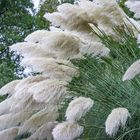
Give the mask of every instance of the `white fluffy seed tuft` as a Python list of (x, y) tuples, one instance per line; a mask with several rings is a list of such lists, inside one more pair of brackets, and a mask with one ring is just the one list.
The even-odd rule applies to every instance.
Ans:
[(28, 139), (29, 140), (45, 140), (43, 139), (52, 140), (53, 139), (52, 132), (52, 131), (54, 128), (58, 123), (59, 122), (54, 121), (56, 122), (51, 122), (43, 124), (34, 134), (33, 132), (33, 136), (32, 134)]
[(13, 128), (6, 129), (2, 131), (0, 131), (0, 140), (15, 140), (16, 137), (18, 132), (18, 127), (11, 127)]
[(53, 132), (52, 132), (54, 140), (74, 140), (74, 139), (79, 137), (83, 132), (83, 127), (78, 125), (77, 123), (73, 122), (65, 122), (58, 124), (53, 130)]
[(129, 68), (128, 68), (123, 77), (123, 81), (130, 80), (134, 78), (134, 77), (140, 73), (140, 60), (135, 61)]
[(130, 114), (126, 108), (117, 108), (113, 109), (111, 113), (109, 115), (105, 123), (105, 127), (107, 135), (111, 136), (115, 136), (118, 131), (120, 127), (125, 127), (125, 125), (127, 121), (127, 120), (130, 116)]
[(52, 58), (48, 58), (40, 57), (41, 58), (37, 58), (23, 59), (23, 61), (21, 63), (22, 66), (26, 67), (30, 67), (32, 68), (34, 72), (40, 72), (46, 77), (52, 78), (52, 79), (56, 78), (54, 79), (64, 80), (68, 81), (72, 79), (72, 77), (77, 76), (79, 75), (77, 74), (79, 74), (77, 69), (75, 68), (77, 67), (71, 66), (73, 65), (69, 62), (71, 61), (65, 61)]
[(65, 97), (67, 93), (66, 87), (64, 87), (68, 84), (67, 83), (56, 79), (47, 79), (49, 80), (45, 80), (34, 85), (29, 88), (28, 92), (32, 94), (33, 95), (33, 99), (37, 102), (39, 103), (44, 102), (48, 104), (51, 104), (52, 105), (60, 103), (60, 102), (64, 97), (65, 99)]
[(45, 108), (38, 112), (34, 114), (28, 119), (24, 122), (24, 123), (19, 129), (19, 130), (18, 134), (20, 135), (25, 133), (26, 132), (34, 133), (37, 130), (44, 124), (48, 122), (52, 122), (56, 121), (57, 118), (58, 120), (59, 115), (58, 111), (58, 107), (56, 106), (49, 106)]
[(0, 95), (7, 95), (5, 94), (12, 95), (15, 91), (15, 89), (16, 85), (22, 80), (15, 80), (7, 84), (0, 89)]
[(91, 98), (80, 97), (78, 98), (77, 98), (71, 101), (66, 111), (66, 115), (65, 115), (67, 120), (70, 121), (77, 121), (83, 116), (90, 110), (94, 103), (93, 100), (89, 99)]

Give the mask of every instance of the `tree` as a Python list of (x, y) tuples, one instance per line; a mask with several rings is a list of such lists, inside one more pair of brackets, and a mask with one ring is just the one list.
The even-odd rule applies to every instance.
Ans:
[(0, 87), (6, 83), (19, 77), (14, 73), (18, 71), (18, 72), (22, 71), (22, 68), (18, 66), (20, 59), (20, 57), (19, 56), (15, 56), (13, 52), (10, 52), (8, 46), (12, 45), (14, 43), (22, 41), (28, 34), (38, 29), (40, 29), (47, 28), (49, 24), (40, 19), (40, 17), (36, 16), (33, 7), (33, 3), (29, 0), (2, 0), (0, 3), (0, 10), (1, 8), (0, 15)]
[[(46, 12), (50, 12), (51, 13), (57, 10), (57, 7), (60, 3), (60, 2), (56, 0), (47, 0), (42, 4), (40, 5), (40, 9), (38, 13), (38, 16), (43, 18), (43, 17), (45, 13)], [(62, 0), (61, 3), (68, 3), (74, 3), (74, 0)]]
[[(35, 9), (32, 7), (34, 6), (31, 0), (2, 0), (0, 3), (0, 10), (1, 8), (0, 15), (0, 87), (12, 80), (19, 78), (15, 73), (17, 73), (22, 75), (23, 68), (19, 66), (20, 58), (21, 57), (16, 55), (12, 52), (10, 52), (8, 46), (9, 46), (17, 42), (23, 41), (23, 40), (27, 35), (36, 30), (41, 29), (47, 29), (49, 26), (49, 22), (46, 21), (43, 17), (47, 8), (47, 11), (52, 12), (56, 10), (56, 8), (59, 4), (59, 2), (55, 0), (49, 0), (46, 1), (42, 4), (40, 4), (40, 9), (38, 13), (36, 15)], [(67, 2), (75, 2), (72, 0), (63, 0), (62, 3)]]

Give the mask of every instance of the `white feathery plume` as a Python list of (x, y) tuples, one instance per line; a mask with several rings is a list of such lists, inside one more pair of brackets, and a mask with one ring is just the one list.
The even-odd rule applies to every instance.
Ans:
[(140, 34), (138, 34), (137, 38), (137, 42), (140, 43)]
[(16, 112), (26, 109), (31, 109), (29, 110), (33, 109), (33, 105), (34, 107), (37, 106), (38, 103), (35, 102), (32, 97), (32, 93), (29, 93), (28, 90), (29, 88), (39, 82), (34, 82), (32, 83), (29, 84), (29, 83), (22, 88), (22, 86), (19, 90), (18, 89), (12, 97), (12, 101), (10, 105), (10, 111), (15, 112)]
[(23, 125), (19, 128), (19, 132), (18, 134), (20, 135), (25, 133), (26, 132), (34, 133), (36, 130), (44, 124), (48, 122), (51, 122), (56, 121), (56, 120), (59, 116), (58, 111), (58, 107), (54, 106), (49, 106), (47, 107), (42, 110), (38, 112), (32, 116), (27, 120), (25, 121)]
[(66, 114), (65, 115), (67, 120), (70, 121), (68, 120), (72, 121), (76, 121), (80, 120), (81, 117), (86, 115), (86, 113), (90, 110), (94, 103), (92, 99), (83, 97), (79, 97), (71, 101), (66, 111)]
[[(18, 103), (20, 99), (22, 103), (22, 100), (27, 100), (32, 97), (32, 94), (28, 92), (28, 89), (33, 86), (37, 84), (42, 81), (45, 81), (47, 79), (41, 79), (41, 81), (37, 80), (39, 81), (30, 81), (31, 83), (27, 83), (22, 86), (18, 85), (20, 88), (17, 88), (17, 89), (13, 96), (12, 95), (13, 99), (14, 100), (16, 100), (14, 101), (18, 100), (17, 103)], [(31, 77), (30, 78), (26, 79), (25, 78), (22, 82), (23, 84), (26, 80), (28, 82), (29, 79), (32, 80), (30, 79)], [(38, 78), (38, 77), (39, 76), (35, 77)]]
[[(62, 26), (64, 23), (65, 21), (66, 23), (65, 19), (62, 14), (57, 12), (52, 12), (54, 13), (45, 13), (44, 18), (45, 18), (52, 23), (52, 25), (56, 26), (56, 27)], [(61, 28), (62, 28), (63, 27), (61, 27)]]
[(32, 83), (36, 83), (44, 80), (46, 79), (48, 78), (46, 78), (41, 75), (36, 75), (38, 76), (30, 76), (22, 80), (16, 85), (15, 90), (16, 91), (17, 91), (24, 88), (30, 84)]
[(0, 89), (0, 95), (6, 95), (7, 94), (11, 96), (11, 94), (12, 96), (15, 91), (15, 86), (21, 81), (19, 80), (13, 80), (15, 81), (10, 82), (4, 86)]
[[(120, 8), (118, 4), (113, 0), (114, 1), (110, 1), (112, 2), (112, 7), (111, 5), (109, 6), (113, 8), (110, 9), (108, 6), (108, 13), (111, 13), (112, 16), (110, 17), (114, 24), (117, 25), (124, 27), (124, 29), (126, 29), (126, 32), (128, 27), (130, 29), (133, 30), (133, 31), (136, 35), (136, 37), (138, 33), (137, 29), (138, 30), (140, 31), (140, 26), (137, 21), (136, 21), (133, 19), (128, 17), (125, 13), (122, 8)], [(125, 26), (124, 23), (125, 22), (126, 26), (127, 24), (127, 29)], [(107, 4), (107, 2), (105, 6), (109, 5)], [(112, 10), (114, 12), (109, 11)]]
[[(64, 31), (70, 33), (73, 35), (79, 37), (77, 38), (81, 38), (80, 39), (82, 43), (82, 44), (86, 42), (87, 42), (91, 41), (89, 42), (96, 41), (100, 41), (100, 40), (97, 36), (92, 33), (81, 32), (75, 31)], [(90, 25), (90, 24), (89, 23), (89, 25)], [(81, 48), (81, 45), (80, 46)]]
[(111, 49), (109, 49), (102, 44), (103, 43), (98, 42), (94, 41), (96, 42), (90, 42), (84, 45), (83, 44), (83, 48), (82, 46), (80, 50), (81, 54), (85, 55), (83, 54), (92, 54), (92, 56), (109, 56), (110, 50)]
[[(78, 3), (78, 7), (77, 5), (65, 4), (58, 6), (58, 12), (56, 12), (56, 15), (61, 15), (61, 21), (58, 26), (59, 26), (62, 24), (63, 26), (68, 24), (71, 21), (71, 24), (72, 26), (78, 23), (79, 22), (75, 22), (76, 20), (68, 20), (71, 19), (68, 15), (68, 14), (72, 16), (72, 18), (74, 18), (78, 19), (86, 29), (88, 32), (88, 30), (84, 24), (86, 18), (87, 21), (86, 24), (88, 23), (92, 23), (96, 26), (97, 26), (106, 32), (106, 33), (114, 35), (112, 28), (117, 25), (124, 25), (124, 19), (126, 22), (127, 16), (121, 8), (120, 8), (115, 0), (109, 1), (110, 0), (103, 1), (105, 0), (100, 0), (91, 2), (87, 0), (80, 0)], [(51, 13), (53, 14), (49, 14), (49, 18), (50, 21), (55, 19), (55, 14)], [(80, 16), (77, 17), (77, 14), (74, 13), (76, 13), (80, 14), (81, 11), (81, 16), (84, 12), (84, 14), (81, 19), (80, 17)], [(128, 22), (127, 21), (128, 27), (129, 25), (132, 29), (132, 25)], [(77, 30), (80, 26), (78, 25), (75, 30)], [(57, 18), (55, 22), (60, 21)], [(70, 26), (69, 24), (67, 28), (71, 27)], [(69, 10), (69, 9), (72, 11), (71, 13)], [(84, 21), (82, 23), (80, 20)], [(48, 14), (46, 14), (46, 18), (47, 16)], [(94, 20), (95, 18), (96, 20), (96, 21)], [(76, 12), (77, 11), (79, 12)]]
[[(89, 16), (91, 20), (96, 20), (96, 18), (100, 18), (96, 16), (100, 13), (95, 13), (98, 11), (100, 11), (101, 14), (100, 8), (101, 9), (102, 8), (104, 1), (101, 5), (101, 2), (100, 4), (98, 0), (98, 5), (97, 2), (94, 1), (92, 2), (88, 0), (78, 0), (77, 2), (80, 8), (81, 8), (85, 11), (86, 11), (87, 14), (88, 12), (88, 16)], [(94, 16), (93, 14), (94, 12)]]
[(63, 4), (59, 6), (58, 7), (58, 12), (53, 13), (49, 14), (51, 13), (46, 13), (44, 16), (45, 18), (51, 22), (55, 26), (59, 26), (62, 28), (60, 29), (74, 30), (87, 32), (91, 31), (89, 25), (88, 27), (88, 23), (93, 23), (96, 21), (91, 20), (88, 18), (88, 14), (83, 10), (76, 5), (68, 4), (70, 3), (66, 3), (64, 4)]
[[(103, 1), (105, 0), (100, 0), (91, 2), (87, 0), (79, 0), (78, 5), (72, 5), (79, 8), (79, 11), (85, 11), (83, 12), (87, 14), (87, 16), (85, 16), (88, 21), (87, 23), (90, 24), (97, 26), (102, 30), (106, 32), (106, 33), (110, 35), (114, 35), (115, 37), (114, 31), (112, 29), (114, 26), (119, 25), (124, 25), (124, 19), (125, 21), (128, 17), (127, 16), (121, 8), (120, 8), (115, 0), (109, 1), (110, 0)], [(64, 7), (63, 4), (61, 9), (60, 7), (60, 13), (62, 10), (62, 12), (66, 11), (67, 7), (71, 9), (71, 5), (64, 4)], [(128, 27), (129, 25), (131, 29), (132, 27), (132, 25), (127, 21)], [(70, 19), (65, 19), (66, 21), (64, 22), (68, 22), (69, 20)], [(73, 14), (73, 17), (76, 17), (76, 14)], [(84, 27), (86, 27), (85, 24)], [(89, 30), (87, 29), (86, 29), (87, 31)], [(77, 13), (79, 13), (78, 11)], [(65, 15), (64, 17), (66, 17)], [(75, 21), (74, 19), (73, 21)], [(53, 19), (53, 16), (52, 17)], [(93, 26), (92, 27), (93, 29)]]
[(48, 66), (47, 65), (53, 64), (57, 65), (60, 64), (61, 65), (62, 64), (67, 66), (74, 67), (74, 65), (69, 61), (61, 59), (48, 58), (42, 57), (37, 58), (35, 57), (31, 57), (33, 58), (28, 59), (30, 58), (24, 59), (22, 60), (21, 64), (23, 67), (27, 67), (32, 66), (33, 70), (38, 72), (42, 72), (47, 70), (44, 68)]
[(39, 103), (35, 101), (32, 97), (29, 98), (25, 100), (26, 99), (17, 99), (13, 98), (11, 104), (11, 106), (9, 108), (10, 112), (14, 113), (18, 113), (17, 112), (26, 110), (29, 111), (35, 111), (43, 109), (46, 105), (45, 103)]
[(25, 97), (22, 97), (25, 99), (14, 98), (13, 96), (13, 101), (11, 102), (10, 111), (13, 112), (18, 112), (25, 109), (30, 108), (30, 107), (33, 102), (33, 101), (32, 97), (27, 97), (29, 96)]
[(92, 2), (85, 0), (80, 0), (78, 3), (79, 7), (85, 10), (88, 15), (92, 21), (94, 18), (96, 21), (97, 26), (102, 30), (106, 32), (105, 33), (109, 34), (114, 35), (114, 33), (112, 29), (115, 25), (122, 25), (123, 23), (123, 19), (124, 17), (125, 19), (126, 15), (123, 11), (118, 5), (115, 0), (110, 0), (112, 1), (106, 0), (98, 0), (98, 1), (96, 0)]
[(125, 4), (130, 10), (131, 11), (135, 13), (134, 17), (136, 18), (140, 18), (140, 1), (138, 0), (133, 1), (135, 0), (131, 1), (133, 0), (131, 0), (129, 0), (125, 2)]
[[(36, 43), (34, 42), (40, 42), (38, 43), (42, 45), (40, 46), (44, 48), (42, 49), (46, 49), (50, 54), (52, 54), (53, 57), (58, 58), (68, 58), (73, 56), (79, 53), (79, 48), (81, 44), (80, 39), (76, 36), (73, 35), (69, 33), (63, 32), (56, 32), (58, 31), (54, 32), (47, 31), (45, 32), (47, 33), (43, 34), (45, 31), (39, 30), (40, 31), (36, 31), (32, 33), (25, 38), (26, 41), (32, 42)], [(37, 36), (41, 34), (42, 33), (42, 37), (40, 38), (39, 36), (37, 39)], [(49, 35), (44, 35), (47, 34)]]
[(123, 81), (130, 80), (134, 78), (134, 77), (140, 73), (140, 60), (135, 61), (129, 68), (128, 68), (123, 77)]
[[(73, 35), (78, 37), (79, 39), (80, 37), (81, 42), (80, 49), (80, 53), (82, 56), (79, 58), (83, 58), (81, 57), (86, 54), (93, 54), (93, 56), (99, 55), (100, 56), (104, 56), (109, 55), (110, 50), (102, 44), (101, 40), (95, 35), (92, 33), (79, 32), (75, 31), (71, 31), (71, 34), (73, 34)], [(90, 28), (93, 28), (93, 25), (91, 24), (88, 25), (92, 27)], [(99, 32), (98, 31), (95, 27), (94, 31), (96, 29), (97, 31), (95, 32)], [(70, 31), (66, 31), (69, 32), (70, 32)]]
[(52, 132), (52, 131), (54, 128), (58, 123), (59, 122), (50, 122), (48, 123), (47, 123), (43, 125), (32, 135), (27, 139), (30, 140), (45, 140), (43, 139), (52, 140), (53, 139)]
[[(27, 79), (26, 77), (26, 79), (23, 83), (22, 81), (23, 85), (23, 88), (22, 86), (18, 86), (21, 87), (16, 89), (18, 89), (12, 97), (12, 101), (10, 105), (10, 111), (15, 112), (16, 112), (20, 111), (24, 109), (28, 109), (30, 110), (37, 107), (37, 108), (43, 106), (43, 104), (39, 104), (34, 100), (32, 96), (33, 96), (33, 94), (29, 92), (28, 91), (29, 88), (36, 84), (40, 82), (39, 78), (40, 77), (36, 76), (37, 80), (36, 78), (37, 81), (34, 81), (36, 80), (31, 78), (31, 77)], [(26, 80), (26, 82), (28, 83), (24, 84)], [(32, 83), (29, 83), (30, 82)]]
[(83, 127), (78, 125), (77, 123), (73, 122), (65, 122), (58, 124), (53, 130), (53, 132), (52, 132), (54, 140), (74, 140), (74, 139), (79, 137), (83, 132)]
[(32, 51), (33, 49), (38, 47), (38, 44), (30, 42), (18, 42), (8, 47), (13, 51), (16, 51), (20, 53), (22, 52), (23, 54), (29, 52), (27, 51)]
[(41, 57), (43, 58), (37, 58), (23, 59), (23, 61), (21, 63), (22, 66), (26, 67), (30, 67), (32, 68), (34, 72), (41, 72), (44, 76), (52, 78), (54, 78), (62, 80), (70, 81), (73, 78), (71, 77), (78, 76), (79, 74), (78, 69), (71, 64), (70, 61), (59, 60), (51, 58), (45, 58)]
[[(70, 45), (69, 42), (69, 41), (72, 42), (70, 43), (75, 42), (75, 43), (71, 44), (72, 45), (77, 43), (78, 44), (80, 43), (80, 39), (78, 37), (74, 36), (70, 33), (65, 32), (61, 31), (61, 32), (56, 31), (38, 30), (34, 32), (29, 35), (25, 38), (25, 41), (34, 43), (38, 42), (40, 44), (47, 45), (44, 47), (48, 48), (46, 47), (52, 48), (50, 47), (54, 48), (57, 47), (55, 48), (59, 47), (57, 48), (63, 48), (63, 49), (67, 47), (66, 45)], [(65, 42), (64, 44), (62, 43)], [(77, 45), (74, 45), (74, 47), (75, 46)]]
[(10, 45), (10, 49), (19, 53), (23, 56), (26, 57), (30, 57), (28, 58), (33, 57), (48, 57), (52, 56), (52, 54), (46, 50), (41, 46), (42, 45), (38, 43), (26, 42), (20, 42), (22, 43), (17, 43), (11, 46)]
[(15, 99), (16, 100), (17, 98), (18, 102), (20, 100), (26, 100), (27, 98), (27, 100), (33, 95), (29, 93), (28, 90), (31, 86), (35, 85), (37, 83), (32, 83), (25, 86), (25, 87), (20, 89), (16, 91), (12, 97), (13, 97), (13, 101)]
[(15, 140), (16, 137), (18, 132), (18, 127), (14, 127), (1, 131), (0, 132), (0, 140)]
[(11, 97), (4, 100), (5, 101), (0, 102), (0, 115), (2, 115), (8, 113), (10, 110), (11, 104), (13, 101)]
[(50, 79), (45, 81), (40, 82), (37, 84), (36, 84), (30, 88), (29, 88), (28, 92), (32, 93), (33, 95), (33, 99), (37, 102), (42, 103), (40, 102), (45, 102), (45, 103), (53, 105), (55, 104), (57, 105), (61, 100), (62, 102), (62, 98), (63, 100), (67, 94), (67, 91), (65, 86), (68, 84), (65, 82), (54, 79)]
[[(23, 85), (22, 84), (18, 86), (20, 87), (17, 88), (17, 90), (13, 96), (9, 99), (10, 100), (6, 102), (6, 101), (1, 103), (0, 106), (1, 110), (0, 108), (0, 112), (3, 113), (4, 109), (3, 111), (3, 108), (2, 108), (5, 103), (7, 108), (7, 111), (16, 112), (26, 109), (31, 109), (29, 110), (33, 109), (34, 105), (36, 108), (38, 105), (39, 104), (35, 102), (32, 97), (32, 94), (28, 92), (28, 89), (36, 83), (40, 81), (36, 81), (36, 82), (30, 79), (30, 82), (34, 82), (30, 84), (28, 83), (27, 78), (25, 81), (27, 81), (27, 83)], [(23, 81), (22, 83), (24, 83)], [(6, 104), (6, 103), (7, 103), (9, 104)], [(29, 77), (28, 79), (29, 80)], [(40, 108), (40, 105), (39, 106)]]
[[(89, 15), (85, 12), (85, 8), (84, 10), (82, 9), (80, 8), (82, 7), (78, 7), (80, 6), (76, 4), (74, 5), (73, 5), (69, 3), (65, 3), (60, 5), (57, 7), (58, 12), (59, 12), (63, 14), (69, 14), (69, 11), (72, 11), (72, 15), (73, 15), (78, 11), (80, 12), (78, 13), (74, 16), (80, 19), (77, 19), (79, 23), (79, 24), (83, 23), (87, 22), (85, 23), (91, 22), (89, 23), (94, 23), (94, 19), (89, 19)], [(86, 5), (86, 2), (89, 2), (86, 0), (84, 2)]]
[(68, 58), (78, 54), (79, 53), (79, 49), (81, 45), (81, 43), (80, 39), (76, 36), (73, 35), (69, 33), (61, 32), (52, 32), (52, 35), (51, 35), (46, 38), (45, 37), (44, 44), (46, 40), (47, 48), (49, 49), (56, 54), (57, 54), (57, 57), (60, 58)]
[(29, 112), (31, 111), (22, 111), (15, 113), (11, 113), (3, 115), (0, 116), (0, 130), (7, 129), (11, 127), (14, 127), (20, 124), (21, 124), (33, 114), (33, 111)]
[(43, 38), (48, 36), (52, 33), (46, 30), (38, 30), (36, 31), (35, 31), (28, 35), (24, 40), (24, 41), (34, 43), (36, 43), (39, 44), (37, 43), (41, 44)]
[[(44, 103), (40, 103), (35, 101), (32, 96), (32, 93), (29, 93), (28, 90), (28, 88), (26, 91), (27, 95), (23, 95), (23, 98), (21, 98), (22, 96), (21, 97), (19, 96), (15, 97), (15, 95), (12, 99), (12, 101), (9, 108), (10, 112), (16, 113), (17, 112), (25, 110), (31, 111), (34, 110), (36, 110), (34, 111), (42, 109), (47, 105)], [(24, 91), (20, 92), (24, 94)]]
[(115, 110), (114, 108), (108, 117), (105, 123), (105, 127), (107, 135), (111, 136), (115, 136), (115, 135), (118, 131), (120, 127), (125, 127), (125, 125), (127, 121), (128, 117), (130, 117), (130, 115), (127, 109), (125, 108), (115, 108)]
[(46, 104), (44, 103), (39, 103), (34, 100), (33, 97), (28, 98), (26, 99), (27, 98), (23, 99), (18, 99), (13, 97), (10, 108), (9, 108), (11, 112), (15, 112), (13, 113), (18, 112), (24, 110), (25, 110), (25, 109), (30, 111), (31, 110), (39, 110), (45, 107)]
[[(102, 16), (102, 15), (104, 12), (110, 14), (108, 15), (113, 17), (113, 14), (116, 14), (116, 15), (119, 19), (121, 18), (120, 15), (120, 9), (118, 5), (115, 0), (109, 1), (111, 0), (105, 0), (107, 1), (101, 0), (99, 0), (95, 1), (95, 0), (92, 2), (88, 0), (79, 0), (78, 4), (80, 8), (84, 9), (88, 14), (92, 21), (94, 19), (98, 22), (96, 23), (100, 22), (100, 21), (102, 17), (98, 17), (99, 15)], [(104, 18), (105, 18), (108, 16), (106, 15)], [(117, 11), (114, 10), (118, 9), (117, 10)], [(108, 13), (111, 12), (113, 13)], [(111, 8), (110, 6), (111, 6), (112, 6)], [(110, 8), (109, 10), (109, 6)], [(117, 14), (118, 13), (118, 16)]]

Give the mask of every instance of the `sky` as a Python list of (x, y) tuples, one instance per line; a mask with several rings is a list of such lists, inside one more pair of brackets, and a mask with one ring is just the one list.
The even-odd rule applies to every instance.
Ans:
[(37, 9), (38, 9), (38, 8), (40, 1), (41, 0), (32, 0), (34, 4), (34, 8)]

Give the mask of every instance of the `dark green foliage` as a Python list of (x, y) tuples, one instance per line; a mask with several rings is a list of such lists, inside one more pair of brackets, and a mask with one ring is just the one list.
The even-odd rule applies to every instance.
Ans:
[(120, 0), (119, 4), (120, 6), (129, 17), (133, 18), (134, 14), (134, 13), (129, 10), (130, 9), (126, 7), (125, 4), (125, 2), (128, 0)]
[(75, 0), (61, 0), (62, 3), (72, 3), (73, 4)]
[(51, 13), (55, 11), (56, 11), (57, 7), (59, 4), (60, 3), (56, 0), (46, 0), (42, 6), (41, 4), (40, 10), (38, 14), (43, 15), (46, 13), (44, 12), (50, 12)]
[[(29, 34), (34, 31), (38, 29), (48, 28), (49, 24), (47, 21), (43, 20), (42, 20), (40, 16), (35, 15), (35, 12), (33, 8), (33, 3), (29, 0), (2, 0), (0, 3), (0, 87), (1, 87), (5, 84), (13, 80), (18, 78), (15, 74), (15, 72), (19, 72), (18, 73), (23, 70), (19, 65), (20, 57), (13, 54), (13, 52), (10, 52), (8, 46), (9, 46), (15, 43), (23, 41), (24, 38)], [(29, 12), (30, 10), (31, 12), (31, 13)]]
[[(23, 41), (26, 36), (32, 32), (39, 29), (47, 29), (49, 26), (49, 22), (45, 21), (47, 20), (43, 18), (45, 12), (52, 12), (56, 10), (56, 8), (59, 4), (59, 2), (55, 0), (46, 0), (42, 6), (41, 4), (40, 10), (37, 14), (33, 8), (33, 4), (31, 0), (1, 0), (0, 3), (0, 88), (5, 84), (19, 77), (15, 75), (15, 73), (22, 74), (23, 68), (19, 67), (20, 57), (15, 55), (13, 52), (10, 52), (8, 46), (9, 46), (15, 43)], [(62, 3), (67, 2), (73, 2), (73, 0), (63, 0)]]
[[(80, 60), (73, 60), (73, 62), (79, 69), (80, 73), (80, 77), (74, 78), (68, 87), (72, 94), (79, 96), (89, 97), (95, 101), (95, 104), (92, 109), (80, 122), (85, 128), (84, 133), (81, 140), (102, 140), (106, 139), (107, 140), (111, 139), (116, 140), (139, 140), (140, 136), (140, 108), (139, 110), (140, 104), (140, 79), (137, 77), (130, 81), (123, 82), (122, 79), (123, 76), (128, 67), (136, 60), (140, 59), (140, 50), (138, 47), (137, 41), (132, 31), (129, 30), (125, 31), (119, 27), (115, 27), (114, 31), (120, 38), (120, 40), (117, 40), (110, 36), (108, 36), (102, 32), (102, 35), (97, 35), (102, 41), (106, 47), (110, 48), (111, 52), (109, 57), (103, 58), (88, 56), (86, 56), (86, 59)], [(112, 109), (117, 107), (123, 107), (127, 108), (130, 112), (132, 116), (129, 120), (125, 129), (120, 129), (118, 133), (115, 138), (108, 137), (105, 133), (105, 122), (107, 117), (110, 113)]]
[[(13, 53), (10, 53), (9, 50), (8, 46), (19, 41), (23, 40), (23, 37), (24, 35), (29, 33), (29, 29), (27, 32), (26, 27), (27, 29), (26, 23), (29, 19), (28, 25), (30, 25), (31, 24), (30, 15), (26, 8), (32, 8), (33, 6), (31, 3), (24, 0), (25, 1), (2, 0), (0, 4), (0, 10), (1, 8), (0, 17), (0, 87), (7, 83), (7, 82), (12, 81), (12, 80), (17, 78), (14, 74), (16, 66), (14, 60), (12, 60)], [(18, 61), (16, 57), (17, 63)], [(27, 21), (26, 19), (27, 17)]]

